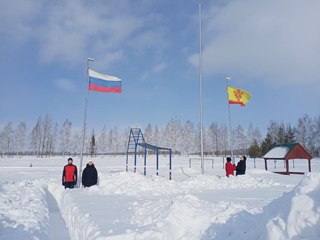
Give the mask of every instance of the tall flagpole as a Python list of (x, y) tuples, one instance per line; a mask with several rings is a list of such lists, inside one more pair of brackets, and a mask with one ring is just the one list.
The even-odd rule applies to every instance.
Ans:
[(229, 99), (228, 84), (228, 80), (229, 80), (233, 79), (229, 76), (227, 77), (226, 78), (227, 94), (228, 110), (229, 123), (230, 139), (229, 137), (230, 141), (231, 157), (233, 165), (235, 162), (233, 152), (233, 145), (232, 132), (231, 119), (231, 115)]
[[(78, 185), (80, 188), (81, 184), (81, 176), (82, 170), (83, 154), (85, 141), (86, 129), (86, 119), (88, 102), (89, 90), (88, 86), (87, 89), (87, 93), (85, 99), (84, 110), (83, 127), (82, 142), (80, 156), (80, 162), (78, 178)], [(90, 61), (94, 61), (94, 59), (90, 58), (88, 58), (86, 62), (86, 80), (88, 85), (89, 83), (89, 63)]]
[(199, 73), (200, 91), (200, 136), (201, 154), (201, 174), (204, 174), (204, 162), (203, 143), (203, 116), (202, 97), (202, 26), (201, 7), (201, 2), (199, 2), (199, 29), (200, 29), (199, 33), (200, 37), (199, 49)]

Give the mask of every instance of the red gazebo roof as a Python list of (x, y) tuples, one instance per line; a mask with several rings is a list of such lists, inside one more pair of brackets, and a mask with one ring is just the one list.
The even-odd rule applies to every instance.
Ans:
[(295, 159), (308, 159), (308, 160), (312, 159), (312, 157), (306, 149), (299, 143), (292, 143), (290, 144), (282, 144), (276, 145), (268, 152), (262, 157), (265, 159), (282, 159), (286, 160)]
[(267, 164), (267, 160), (284, 160), (285, 162), (286, 171), (282, 172), (275, 172), (277, 173), (284, 174), (288, 175), (292, 173), (297, 174), (304, 174), (304, 172), (290, 172), (289, 169), (289, 160), (294, 159), (304, 159), (308, 160), (308, 164), (309, 172), (311, 172), (311, 161), (312, 157), (309, 153), (301, 144), (297, 143), (292, 143), (290, 144), (282, 144), (276, 145), (263, 156), (265, 160), (265, 169), (268, 170)]

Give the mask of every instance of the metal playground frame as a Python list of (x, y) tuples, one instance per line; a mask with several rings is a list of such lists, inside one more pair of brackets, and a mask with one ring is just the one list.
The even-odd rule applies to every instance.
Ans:
[(162, 151), (168, 151), (169, 153), (169, 180), (173, 179), (172, 178), (172, 151), (170, 148), (166, 148), (153, 145), (146, 143), (141, 130), (140, 128), (131, 128), (129, 137), (128, 141), (128, 145), (126, 155), (126, 170), (128, 173), (128, 167), (129, 155), (130, 153), (134, 153), (134, 172), (136, 172), (137, 159), (138, 147), (142, 147), (144, 151), (143, 150), (144, 164), (144, 175), (146, 175), (147, 154), (147, 150), (151, 150), (155, 152), (156, 156), (156, 175), (159, 175), (159, 152)]

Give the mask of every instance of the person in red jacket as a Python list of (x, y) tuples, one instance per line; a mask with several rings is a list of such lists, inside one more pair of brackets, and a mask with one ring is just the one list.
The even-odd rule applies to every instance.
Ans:
[(231, 158), (229, 157), (227, 157), (227, 161), (225, 165), (226, 175), (228, 178), (230, 174), (231, 175), (234, 175), (234, 171), (236, 170), (236, 166), (235, 165), (231, 163)]
[(73, 159), (71, 158), (68, 159), (68, 164), (64, 166), (63, 170), (62, 179), (62, 185), (65, 186), (65, 190), (67, 188), (74, 188), (77, 182), (77, 168), (74, 164), (73, 166)]

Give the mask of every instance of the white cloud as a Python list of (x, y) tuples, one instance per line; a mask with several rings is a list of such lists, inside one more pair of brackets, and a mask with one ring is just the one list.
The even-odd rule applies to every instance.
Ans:
[[(286, 85), (291, 84), (295, 85), (320, 83), (320, 70), (319, 66), (320, 58), (320, 29), (318, 26), (320, 19), (319, 11), (320, 7), (320, 2), (316, 0), (305, 1), (295, 0), (291, 0), (279, 1), (275, 0), (265, 1), (235, 0), (223, 5), (212, 5), (204, 11), (203, 22), (203, 40), (204, 44), (203, 53), (203, 67), (204, 73), (208, 75), (219, 74), (229, 74), (244, 77), (249, 80), (263, 80), (272, 85)], [(190, 61), (196, 66), (198, 65), (198, 53), (190, 57)]]
[(153, 67), (150, 71), (145, 72), (142, 77), (142, 80), (146, 80), (153, 77), (151, 76), (155, 74), (160, 74), (162, 72), (168, 67), (167, 63), (163, 62), (162, 62), (160, 63), (159, 63)]
[(164, 33), (163, 29), (154, 27), (155, 21), (161, 21), (161, 16), (156, 16), (149, 13), (152, 4), (146, 4), (140, 7), (135, 3), (129, 0), (117, 1), (90, 1), (80, 0), (58, 1), (40, 1), (36, 0), (26, 3), (20, 0), (13, 0), (11, 1), (2, 1), (0, 4), (3, 13), (0, 17), (0, 33), (2, 33), (10, 39), (14, 38), (18, 41), (37, 43), (40, 57), (43, 62), (61, 62), (71, 64), (78, 64), (89, 55), (95, 58), (112, 59), (107, 62), (108, 65), (120, 60), (122, 60), (133, 52), (139, 54), (144, 52), (149, 49), (153, 49), (157, 52), (163, 44)]
[(71, 80), (67, 79), (58, 79), (54, 81), (54, 84), (61, 89), (65, 91), (71, 92), (75, 91), (77, 87), (76, 86)]
[(0, 33), (4, 39), (5, 37), (11, 41), (15, 41), (13, 42), (23, 43), (33, 37), (33, 33), (35, 28), (37, 28), (37, 25), (39, 13), (43, 7), (43, 1), (39, 0), (30, 1), (29, 0), (27, 4), (24, 0), (13, 0), (9, 1), (0, 1), (0, 7), (1, 11), (0, 18)]
[(162, 36), (162, 30), (154, 29), (150, 25), (149, 17), (153, 20), (154, 16), (146, 14), (141, 9), (137, 8), (133, 11), (131, 1), (126, 0), (124, 1), (115, 3), (79, 1), (63, 1), (62, 4), (51, 6), (48, 10), (47, 23), (43, 27), (39, 38), (39, 42), (41, 46), (41, 55), (44, 61), (57, 61), (59, 58), (68, 63), (79, 62), (79, 59), (84, 59), (88, 55), (97, 58), (107, 60), (104, 64), (109, 65), (117, 61), (123, 60), (133, 52), (139, 53), (151, 48), (159, 49)]
[(154, 67), (153, 72), (158, 73), (159, 73), (166, 69), (167, 68), (167, 64), (163, 62), (159, 64)]

